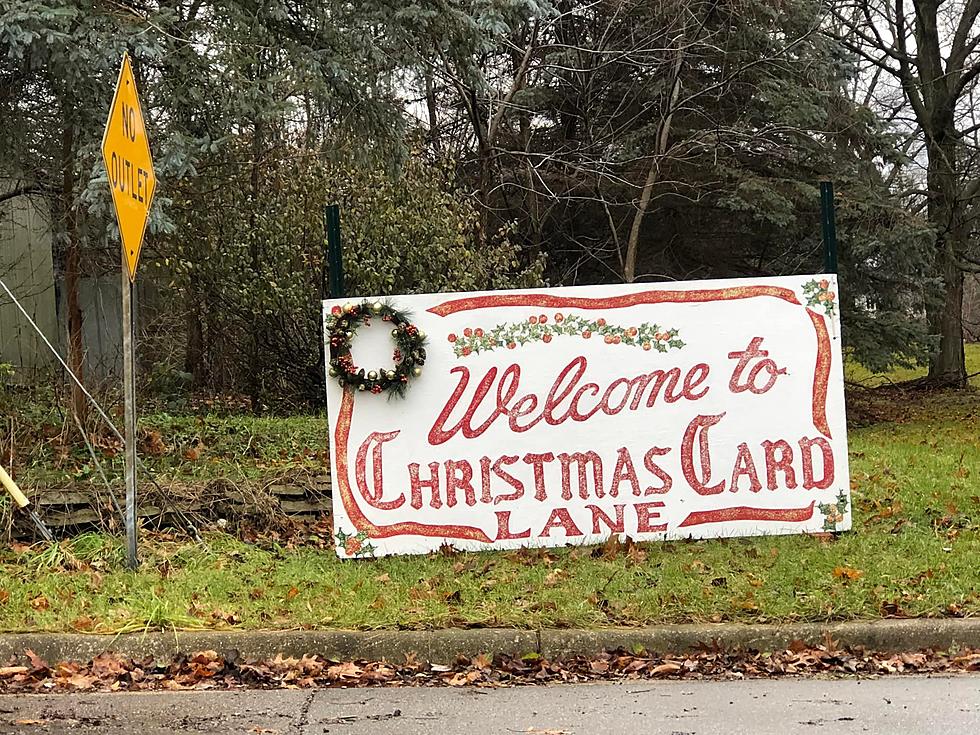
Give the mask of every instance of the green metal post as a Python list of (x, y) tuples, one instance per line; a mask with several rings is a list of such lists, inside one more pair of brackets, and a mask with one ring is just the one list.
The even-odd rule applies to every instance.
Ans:
[(328, 294), (330, 298), (339, 298), (344, 296), (344, 277), (340, 222), (340, 210), (339, 205), (334, 204), (326, 206), (325, 213), (325, 224), (328, 246), (328, 269), (329, 283)]
[(820, 182), (821, 204), (821, 216), (824, 250), (824, 272), (837, 274), (838, 270), (838, 247), (836, 231), (836, 221), (833, 183), (829, 181)]

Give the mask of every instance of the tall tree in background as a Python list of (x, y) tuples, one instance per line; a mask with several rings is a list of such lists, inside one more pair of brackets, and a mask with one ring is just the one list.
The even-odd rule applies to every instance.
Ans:
[(491, 222), (513, 222), (530, 250), (548, 252), (552, 280), (562, 283), (782, 274), (820, 269), (817, 181), (834, 178), (842, 195), (842, 272), (848, 299), (848, 338), (860, 359), (877, 366), (920, 360), (928, 345), (922, 324), (907, 318), (926, 273), (922, 222), (906, 212), (883, 173), (900, 159), (899, 140), (865, 106), (852, 102), (847, 86), (858, 71), (837, 41), (822, 33), (828, 11), (818, 0), (728, 2), (723, 0), (633, 0), (587, 3), (561, 0), (553, 5), (516, 1), (466, 4), (473, 22), (456, 22), (423, 3), (389, 22), (406, 24), (407, 59), (415, 52), (420, 106), (433, 154), (460, 160), (460, 172)]
[(929, 331), (939, 336), (939, 347), (930, 360), (929, 379), (936, 383), (963, 387), (966, 383), (963, 322), (964, 270), (980, 270), (970, 258), (972, 229), (970, 211), (980, 191), (976, 170), (971, 171), (966, 139), (977, 130), (970, 117), (980, 70), (979, 1), (947, 2), (936, 0), (845, 0), (831, 3), (835, 21), (831, 29), (838, 39), (871, 66), (874, 74), (892, 78), (898, 86), (917, 133), (921, 137), (926, 165), (924, 196), (928, 218), (934, 232), (934, 265), (943, 282), (943, 298), (928, 310)]

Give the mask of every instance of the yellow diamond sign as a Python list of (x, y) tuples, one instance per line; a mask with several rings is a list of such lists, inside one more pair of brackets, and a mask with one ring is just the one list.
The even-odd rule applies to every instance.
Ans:
[(127, 53), (124, 57), (103, 138), (102, 151), (110, 185), (120, 234), (124, 261), (128, 268), (130, 279), (134, 281), (141, 247), (156, 184), (145, 125), (129, 58)]

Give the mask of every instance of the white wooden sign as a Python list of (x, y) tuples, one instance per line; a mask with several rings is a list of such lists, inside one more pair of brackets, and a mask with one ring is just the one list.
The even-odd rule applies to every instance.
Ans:
[[(340, 557), (430, 552), (445, 544), (468, 550), (598, 543), (613, 535), (648, 540), (839, 531), (850, 528), (851, 516), (837, 285), (834, 275), (402, 296), (388, 301), (428, 337), (426, 365), (400, 398), (354, 390), (328, 378), (334, 519)], [(354, 365), (393, 366), (391, 325), (376, 321), (360, 328), (350, 342)], [(377, 303), (372, 298), (324, 301), (325, 326), (345, 306)]]

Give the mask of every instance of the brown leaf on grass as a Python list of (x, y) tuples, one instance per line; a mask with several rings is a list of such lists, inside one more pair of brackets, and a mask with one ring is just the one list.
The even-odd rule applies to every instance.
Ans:
[(41, 611), (42, 610), (46, 610), (50, 608), (50, 602), (44, 595), (40, 595), (30, 600), (30, 605), (33, 609)]
[(5, 604), (9, 601), (10, 597), (10, 592), (5, 589), (0, 589), (0, 604)]
[(151, 430), (144, 430), (143, 434), (140, 440), (140, 449), (142, 453), (155, 457), (159, 457), (166, 453), (167, 448), (159, 431)]
[(95, 626), (95, 622), (90, 616), (82, 616), (75, 619), (69, 623), (70, 627), (74, 630), (84, 632), (88, 632), (93, 630)]
[(667, 662), (659, 665), (651, 669), (650, 673), (655, 676), (663, 676), (678, 673), (682, 669), (681, 665), (671, 662)]
[(545, 586), (551, 587), (556, 585), (568, 576), (564, 570), (560, 568), (557, 568), (547, 574), (544, 580)]
[(299, 593), (298, 587), (292, 586), (286, 594), (286, 600), (291, 600), (295, 598)]
[(8, 666), (4, 667), (0, 667), (0, 678), (9, 677), (26, 673), (30, 671), (29, 667), (23, 666)]
[(18, 719), (13, 721), (13, 724), (19, 726), (45, 726), (48, 722), (47, 720), (33, 719)]
[(849, 581), (855, 581), (863, 576), (863, 571), (846, 566), (836, 566), (833, 571), (833, 576), (846, 582)]

